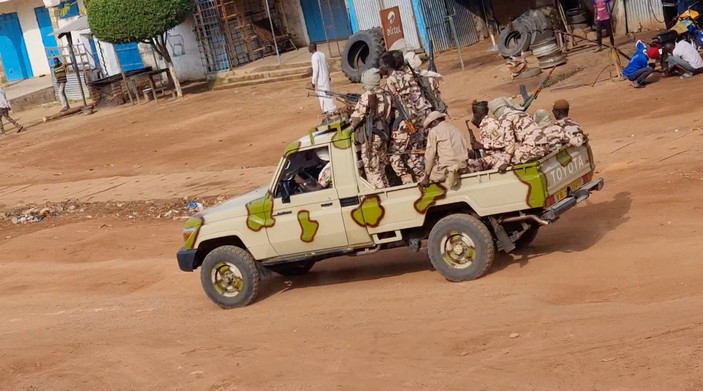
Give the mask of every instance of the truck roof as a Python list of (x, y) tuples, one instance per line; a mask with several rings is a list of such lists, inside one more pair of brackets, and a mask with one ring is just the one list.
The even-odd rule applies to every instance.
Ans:
[(336, 146), (343, 149), (351, 146), (353, 131), (347, 121), (342, 120), (326, 125), (322, 125), (311, 129), (308, 134), (290, 143), (286, 148), (283, 155), (286, 156), (300, 149), (314, 145), (322, 145), (332, 143)]

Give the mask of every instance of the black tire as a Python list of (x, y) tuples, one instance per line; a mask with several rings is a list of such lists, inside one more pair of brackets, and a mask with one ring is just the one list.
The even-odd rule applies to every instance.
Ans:
[(289, 263), (269, 266), (267, 268), (271, 270), (276, 273), (286, 277), (291, 276), (303, 275), (309, 272), (310, 269), (314, 266), (315, 262), (309, 261), (304, 261), (300, 262)]
[(531, 43), (531, 33), (525, 30), (516, 30), (507, 28), (502, 30), (499, 37), (498, 47), (499, 53), (505, 57), (517, 56), (521, 54), (521, 52), (528, 50)]
[(540, 225), (530, 225), (527, 231), (523, 233), (523, 235), (514, 243), (517, 251), (523, 250), (529, 247), (536, 238), (539, 231)]
[[(490, 232), (482, 222), (473, 216), (464, 214), (453, 214), (442, 219), (434, 225), (429, 236), (429, 256), (433, 266), (443, 277), (450, 281), (457, 282), (471, 280), (481, 277), (491, 267), (495, 254), (494, 242)], [(463, 253), (457, 254), (457, 250)]]
[(358, 32), (349, 37), (344, 47), (341, 59), (341, 63), (342, 69), (347, 78), (354, 83), (360, 82), (362, 73), (370, 68), (379, 67), (381, 55), (385, 52), (385, 46), (382, 32), (380, 28), (373, 28), (375, 29), (363, 30)]
[[(246, 306), (254, 300), (258, 293), (261, 281), (260, 271), (254, 259), (248, 251), (235, 246), (221, 246), (210, 252), (205, 258), (201, 266), (201, 283), (208, 297), (222, 308), (228, 309)], [(215, 280), (219, 277), (221, 279), (219, 283)], [(232, 288), (235, 292), (229, 291)]]

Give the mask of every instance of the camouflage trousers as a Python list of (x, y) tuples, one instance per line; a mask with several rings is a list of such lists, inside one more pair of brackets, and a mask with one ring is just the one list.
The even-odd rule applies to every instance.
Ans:
[(521, 144), (516, 148), (512, 158), (512, 164), (524, 164), (532, 162), (537, 160), (549, 154), (550, 149), (549, 145), (537, 145)]
[(398, 129), (393, 131), (391, 135), (391, 139), (389, 151), (391, 167), (404, 184), (409, 184), (420, 180), (424, 175), (424, 158), (421, 154), (413, 153), (413, 149), (424, 148), (424, 143), (421, 136), (417, 133), (411, 135), (403, 123)]
[(511, 157), (510, 154), (504, 151), (491, 151), (485, 156), (476, 160), (469, 160), (469, 168), (472, 172), (483, 171), (487, 170), (496, 169), (504, 165), (510, 165), (511, 161)]
[(371, 141), (363, 144), (361, 148), (361, 156), (367, 181), (376, 189), (380, 189), (388, 187), (387, 179), (385, 175), (385, 170), (388, 163), (388, 148), (386, 143), (377, 135), (373, 135)]

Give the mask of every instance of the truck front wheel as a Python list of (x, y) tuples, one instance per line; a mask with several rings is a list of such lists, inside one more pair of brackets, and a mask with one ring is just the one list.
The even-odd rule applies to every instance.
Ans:
[(436, 270), (449, 281), (457, 282), (476, 279), (482, 276), (490, 267), (494, 258), (495, 250), (493, 239), (487, 227), (479, 220), (472, 216), (464, 214), (454, 214), (441, 219), (433, 228), (429, 236), (429, 257)]
[(254, 259), (248, 251), (235, 246), (221, 246), (210, 252), (205, 258), (201, 266), (201, 283), (208, 297), (222, 308), (228, 309), (245, 306), (251, 303), (257, 296), (261, 281), (259, 269)]

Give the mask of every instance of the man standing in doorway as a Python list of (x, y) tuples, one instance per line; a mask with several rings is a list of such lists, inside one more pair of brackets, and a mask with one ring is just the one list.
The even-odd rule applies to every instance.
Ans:
[(605, 29), (609, 36), (611, 46), (615, 47), (611, 18), (611, 10), (610, 6), (611, 0), (594, 0), (595, 25), (597, 33), (597, 41), (598, 47), (596, 51), (602, 50), (602, 30)]
[(24, 128), (24, 127), (11, 118), (9, 114), (11, 107), (9, 101), (6, 96), (4, 89), (0, 86), (0, 136), (6, 135), (5, 134), (4, 126), (2, 122), (3, 118), (5, 118), (17, 128), (17, 133), (21, 132)]
[(59, 96), (62, 106), (61, 112), (68, 110), (69, 108), (68, 100), (65, 91), (67, 82), (67, 78), (66, 67), (58, 58), (54, 58), (54, 64), (53, 68), (58, 88)]
[(336, 114), (337, 110), (333, 97), (328, 94), (331, 89), (331, 81), (328, 64), (325, 55), (320, 51), (318, 51), (317, 46), (314, 42), (309, 45), (309, 52), (313, 54), (311, 60), (313, 73), (312, 78), (312, 88), (316, 90), (318, 94), (322, 113), (326, 115)]

